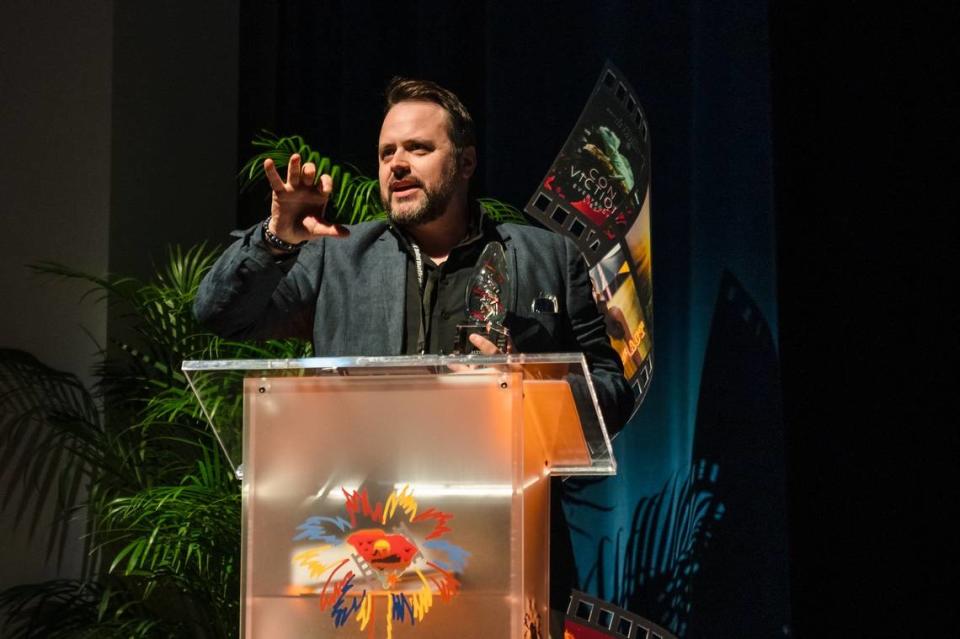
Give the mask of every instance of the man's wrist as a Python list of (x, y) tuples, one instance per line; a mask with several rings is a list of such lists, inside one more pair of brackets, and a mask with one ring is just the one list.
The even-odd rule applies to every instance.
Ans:
[(263, 222), (261, 226), (264, 243), (275, 253), (291, 253), (299, 250), (302, 246), (306, 244), (307, 239), (295, 244), (288, 242), (279, 237), (275, 234), (269, 228), (271, 217), (267, 217)]

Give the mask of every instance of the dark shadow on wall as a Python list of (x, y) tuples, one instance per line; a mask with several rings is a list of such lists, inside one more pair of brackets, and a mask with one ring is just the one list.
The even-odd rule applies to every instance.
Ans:
[[(633, 509), (628, 529), (618, 529), (614, 538), (603, 536), (596, 545), (594, 562), (583, 579), (586, 584), (612, 584), (612, 592), (606, 593), (600, 585), (599, 597), (652, 620), (682, 637), (686, 636), (690, 614), (696, 605), (696, 594), (693, 589), (693, 577), (700, 569), (701, 559), (713, 535), (713, 530), (724, 515), (725, 506), (716, 499), (715, 488), (719, 468), (702, 460), (691, 469), (679, 472), (667, 480), (657, 493), (640, 499)], [(578, 479), (565, 482), (563, 498), (568, 505), (600, 511), (609, 509), (579, 495), (591, 485), (605, 480)], [(574, 535), (589, 537), (588, 531), (570, 526)]]
[[(613, 583), (613, 591), (598, 596), (650, 619), (684, 638), (771, 637), (788, 635), (790, 618), (784, 440), (778, 361), (768, 324), (734, 276), (724, 271), (716, 304), (703, 366), (691, 468), (675, 473), (657, 493), (638, 499), (627, 528), (597, 542), (593, 566), (586, 573), (584, 583)], [(562, 498), (567, 507), (604, 511), (611, 507), (584, 496), (602, 479), (565, 481)], [(573, 536), (588, 536), (587, 531), (571, 528)], [(613, 569), (612, 580), (604, 573)]]
[(712, 460), (721, 468), (715, 487), (717, 498), (725, 505), (726, 513), (716, 530), (691, 585), (696, 593), (696, 605), (692, 611), (688, 637), (771, 637), (789, 635), (789, 567), (787, 537), (785, 442), (778, 357), (769, 326), (754, 301), (731, 273), (723, 273), (703, 364), (692, 458)]

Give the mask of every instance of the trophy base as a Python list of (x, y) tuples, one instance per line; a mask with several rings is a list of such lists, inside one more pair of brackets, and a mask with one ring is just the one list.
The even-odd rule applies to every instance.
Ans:
[(500, 352), (506, 353), (509, 337), (509, 329), (489, 322), (487, 323), (481, 323), (459, 324), (457, 327), (458, 336), (454, 348), (454, 354), (461, 355), (468, 354), (479, 351), (469, 340), (470, 335), (479, 334), (495, 344)]

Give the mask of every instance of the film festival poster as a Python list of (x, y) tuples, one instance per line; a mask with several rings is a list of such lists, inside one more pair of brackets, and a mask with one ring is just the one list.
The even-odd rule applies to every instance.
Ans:
[(608, 334), (623, 362), (625, 373), (635, 393), (635, 407), (643, 401), (652, 376), (653, 362), (653, 314), (650, 223), (650, 143), (647, 121), (634, 90), (615, 66), (607, 62), (573, 130), (525, 208), (526, 212), (549, 228), (571, 238), (586, 257), (598, 304), (605, 314)]

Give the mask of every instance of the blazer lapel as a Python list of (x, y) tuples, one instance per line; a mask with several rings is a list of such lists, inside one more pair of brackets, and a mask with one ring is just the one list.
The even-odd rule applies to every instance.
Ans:
[(380, 343), (384, 348), (370, 352), (385, 352), (391, 354), (401, 354), (405, 317), (406, 267), (406, 254), (400, 249), (395, 238), (388, 230), (376, 241), (372, 257), (374, 267), (377, 302), (373, 305), (381, 320), (378, 324), (382, 327), (380, 336), (370, 336), (371, 343)]

